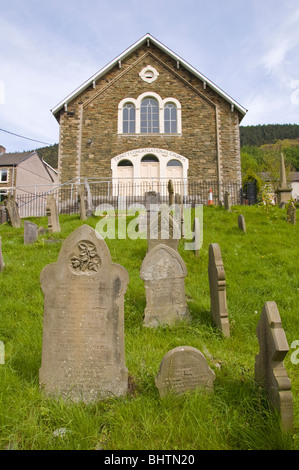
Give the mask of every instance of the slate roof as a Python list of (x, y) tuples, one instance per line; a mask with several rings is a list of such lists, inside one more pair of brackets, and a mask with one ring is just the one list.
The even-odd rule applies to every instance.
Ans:
[(36, 153), (37, 152), (28, 151), (30, 152), (23, 152), (17, 153), (19, 152), (11, 153), (4, 153), (0, 155), (0, 167), (3, 166), (17, 166), (18, 164), (26, 159), (32, 155)]

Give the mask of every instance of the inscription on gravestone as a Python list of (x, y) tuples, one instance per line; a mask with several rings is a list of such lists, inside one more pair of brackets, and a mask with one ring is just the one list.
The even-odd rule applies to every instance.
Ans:
[(159, 390), (160, 396), (165, 396), (170, 393), (180, 395), (188, 391), (192, 391), (198, 389), (203, 389), (207, 391), (212, 391), (215, 378), (215, 374), (209, 366), (203, 354), (198, 349), (188, 346), (180, 346), (169, 351), (163, 358), (160, 365), (160, 368), (155, 380), (156, 385)]
[(44, 314), (42, 360), (39, 377), (41, 385), (48, 395), (61, 395), (74, 401), (89, 402), (103, 397), (124, 395), (127, 391), (128, 383), (128, 375), (125, 363), (124, 338), (124, 295), (129, 279), (127, 271), (120, 265), (112, 263), (109, 250), (104, 240), (99, 238), (95, 231), (87, 225), (83, 225), (72, 233), (63, 243), (57, 262), (46, 266), (41, 273), (40, 279), (44, 297)]
[(148, 231), (147, 235), (148, 241), (148, 252), (159, 244), (163, 244), (177, 251), (178, 251), (178, 247), (179, 241), (181, 237), (181, 229), (180, 225), (170, 211), (168, 205), (161, 205), (158, 213), (151, 214), (150, 221), (148, 225)]
[(210, 291), (211, 307), (211, 313), (215, 324), (222, 332), (224, 336), (229, 337), (230, 333), (226, 297), (226, 288), (225, 273), (220, 248), (218, 244), (210, 244), (209, 249), (209, 267), (208, 267)]
[(293, 431), (293, 401), (291, 389), (291, 383), (284, 366), (284, 360), (289, 348), (277, 306), (274, 301), (265, 302), (257, 328), (257, 335), (259, 342), (260, 350), (255, 359), (255, 379), (257, 383), (266, 389), (270, 404), (280, 413), (282, 429), (285, 431)]
[(144, 314), (144, 326), (156, 327), (160, 324), (166, 324), (171, 325), (182, 319), (190, 319), (185, 297), (185, 288), (184, 279), (187, 274), (187, 270), (184, 262), (180, 255), (173, 249), (165, 245), (159, 244), (148, 253), (143, 261), (140, 272), (141, 279), (144, 280), (146, 295), (146, 306)]

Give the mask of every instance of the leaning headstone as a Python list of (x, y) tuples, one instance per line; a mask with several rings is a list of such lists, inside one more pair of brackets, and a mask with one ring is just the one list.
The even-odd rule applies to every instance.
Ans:
[(22, 225), (18, 210), (18, 207), (16, 202), (13, 196), (9, 195), (5, 200), (5, 206), (7, 210), (9, 220), (12, 226), (16, 228), (20, 228)]
[(0, 237), (0, 272), (3, 271), (3, 270), (5, 266), (5, 264), (3, 260), (2, 249), (2, 244), (1, 235)]
[(25, 222), (24, 220), (24, 245), (27, 245), (35, 243), (38, 237), (38, 228), (36, 224), (32, 222), (26, 220)]
[(230, 211), (231, 209), (231, 197), (229, 192), (225, 192), (224, 199), (224, 206), (227, 211)]
[(173, 249), (165, 245), (160, 244), (148, 252), (143, 261), (140, 272), (140, 276), (145, 285), (146, 299), (146, 307), (144, 313), (144, 326), (154, 327), (163, 324), (172, 325), (183, 319), (188, 320), (189, 316), (188, 307), (186, 303), (184, 278), (187, 274), (187, 268), (181, 256)]
[(74, 231), (63, 243), (57, 262), (46, 266), (41, 273), (40, 279), (44, 297), (44, 311), (42, 361), (39, 375), (40, 383), (47, 395), (52, 396), (59, 395), (77, 402), (82, 400), (87, 403), (105, 397), (120, 396), (126, 394), (128, 386), (128, 373), (125, 364), (124, 331), (124, 295), (129, 279), (127, 271), (120, 265), (112, 263), (109, 250), (104, 240), (89, 226), (83, 225)]
[(204, 355), (196, 348), (188, 346), (180, 346), (166, 353), (161, 362), (159, 372), (155, 379), (155, 383), (159, 391), (161, 397), (163, 397), (170, 393), (180, 395), (189, 391), (193, 391), (197, 389), (202, 389), (209, 392), (213, 391), (214, 382), (215, 378), (215, 374), (209, 366)]
[(168, 205), (161, 205), (160, 208), (161, 210), (157, 213), (151, 213), (151, 214), (147, 229), (148, 248), (148, 252), (159, 244), (163, 244), (168, 246), (177, 251), (178, 251), (178, 247), (179, 241), (181, 237), (181, 229), (180, 225), (170, 211)]
[(82, 220), (86, 220), (87, 216), (86, 216), (85, 197), (85, 191), (84, 187), (80, 185), (78, 188), (78, 195), (80, 214), (80, 219)]
[(277, 306), (273, 300), (265, 303), (257, 328), (257, 335), (259, 342), (260, 350), (255, 359), (255, 382), (267, 390), (269, 401), (273, 407), (280, 414), (282, 429), (285, 431), (293, 431), (293, 399), (291, 389), (291, 383), (284, 366), (284, 360), (289, 348)]
[(243, 215), (239, 215), (238, 218), (238, 228), (244, 232), (246, 233), (246, 226), (245, 219)]
[(48, 231), (51, 233), (58, 233), (61, 231), (57, 206), (55, 198), (53, 194), (49, 194), (47, 197), (46, 214), (47, 212), (48, 222)]
[(210, 244), (209, 249), (209, 264), (208, 268), (209, 278), (211, 309), (211, 313), (213, 320), (217, 327), (222, 332), (224, 336), (229, 337), (230, 335), (230, 331), (226, 298), (226, 286), (225, 273), (220, 248), (218, 244)]

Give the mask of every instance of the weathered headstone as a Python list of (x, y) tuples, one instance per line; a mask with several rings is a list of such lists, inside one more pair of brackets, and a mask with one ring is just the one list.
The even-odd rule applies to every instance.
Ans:
[(246, 233), (246, 225), (244, 215), (241, 215), (241, 213), (238, 217), (238, 228), (244, 232)]
[(32, 222), (26, 220), (25, 222), (24, 220), (24, 245), (27, 245), (35, 243), (38, 237), (38, 228), (36, 224)]
[(7, 222), (7, 211), (5, 206), (4, 205), (0, 205), (0, 224), (3, 224)]
[(85, 197), (85, 191), (84, 187), (80, 185), (78, 188), (78, 195), (80, 214), (80, 219), (82, 220), (86, 220), (87, 216), (86, 216)]
[(163, 397), (170, 393), (180, 395), (188, 391), (192, 391), (198, 389), (202, 389), (206, 391), (213, 391), (213, 385), (215, 378), (215, 374), (209, 366), (203, 354), (196, 348), (188, 346), (181, 346), (171, 350), (163, 357), (158, 374), (155, 379), (155, 383), (159, 391), (161, 397)]
[(188, 306), (186, 304), (184, 279), (187, 274), (187, 269), (183, 260), (177, 252), (168, 246), (160, 244), (148, 252), (143, 261), (140, 272), (140, 276), (145, 285), (146, 299), (146, 306), (144, 314), (144, 325), (152, 327), (158, 326), (162, 324), (172, 325), (183, 319), (189, 320)]
[(198, 217), (195, 217), (194, 219), (193, 226), (193, 230), (194, 236), (193, 234), (194, 252), (195, 256), (198, 257), (201, 244), (200, 239), (200, 223)]
[(211, 304), (211, 315), (218, 329), (222, 332), (224, 336), (229, 337), (230, 335), (230, 331), (226, 298), (226, 288), (225, 273), (220, 248), (218, 244), (210, 244), (209, 249), (209, 265), (208, 269), (209, 277), (210, 294)]
[(174, 188), (173, 181), (171, 180), (169, 180), (168, 185), (169, 202), (169, 206), (172, 206), (174, 203)]
[(288, 223), (290, 223), (294, 225), (296, 225), (296, 207), (293, 201), (288, 204), (287, 213), (287, 219)]
[(181, 238), (181, 229), (180, 225), (170, 211), (168, 205), (160, 205), (160, 211), (157, 213), (152, 213), (148, 224), (147, 230), (148, 248), (148, 252), (159, 244), (163, 244), (169, 246), (177, 251), (180, 238)]
[(9, 195), (5, 200), (5, 207), (6, 207), (9, 220), (12, 226), (16, 228), (20, 228), (22, 225), (18, 210), (18, 207), (16, 202), (13, 196)]
[(231, 209), (231, 197), (229, 192), (225, 192), (224, 199), (224, 206), (227, 211), (230, 211)]
[(46, 214), (47, 212), (48, 220), (48, 231), (51, 233), (57, 233), (61, 232), (61, 228), (60, 227), (58, 211), (56, 202), (55, 198), (53, 194), (49, 194), (47, 197)]
[(5, 264), (3, 260), (2, 249), (2, 244), (1, 235), (0, 237), (0, 272), (3, 271), (3, 270), (5, 266)]
[(44, 314), (42, 360), (39, 377), (41, 385), (48, 395), (61, 395), (74, 401), (89, 402), (103, 397), (124, 395), (127, 391), (128, 383), (128, 373), (125, 364), (124, 333), (124, 295), (129, 279), (127, 271), (120, 265), (112, 263), (109, 250), (104, 240), (89, 226), (83, 225), (74, 231), (63, 243), (57, 262), (46, 266), (41, 273), (40, 279), (44, 297)]
[(288, 203), (291, 197), (292, 189), (288, 186), (286, 178), (286, 174), (284, 158), (284, 154), (282, 153), (281, 152), (280, 165), (280, 181), (278, 189), (276, 190), (277, 198), (277, 202), (280, 208), (284, 208), (285, 204)]
[(289, 348), (277, 306), (273, 300), (265, 303), (257, 328), (257, 335), (259, 342), (260, 350), (255, 359), (255, 377), (256, 383), (266, 389), (269, 400), (274, 409), (276, 409), (280, 415), (282, 428), (285, 431), (293, 431), (293, 399), (291, 389), (291, 383), (284, 366), (284, 360)]

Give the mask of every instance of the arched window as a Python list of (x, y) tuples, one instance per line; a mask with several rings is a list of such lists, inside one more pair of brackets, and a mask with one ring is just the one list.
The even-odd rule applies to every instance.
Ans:
[(141, 106), (141, 124), (140, 129), (141, 133), (159, 133), (159, 107), (158, 103), (155, 99), (151, 98), (147, 98), (142, 101)]
[(177, 109), (175, 104), (173, 103), (166, 103), (165, 107), (164, 108), (164, 132), (167, 133), (177, 133)]
[(118, 166), (127, 166), (125, 167), (129, 166), (133, 166), (132, 162), (129, 160), (123, 159), (125, 160), (121, 160), (118, 164)]
[(143, 157), (142, 156), (141, 162), (146, 163), (155, 162), (159, 162), (159, 159), (154, 155), (148, 154)]
[(135, 133), (135, 108), (134, 104), (130, 103), (128, 103), (124, 105), (123, 110), (123, 133)]

